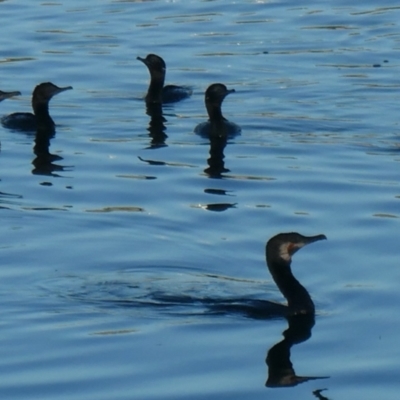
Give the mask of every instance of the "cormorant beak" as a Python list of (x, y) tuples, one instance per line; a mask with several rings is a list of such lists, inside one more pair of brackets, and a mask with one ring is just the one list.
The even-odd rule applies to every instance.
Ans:
[(143, 58), (138, 56), (137, 59), (138, 60), (139, 60), (145, 64), (146, 65), (148, 65), (146, 61), (147, 60)]
[(72, 86), (68, 86), (66, 87), (58, 88), (57, 92), (54, 94), (57, 94), (67, 90), (72, 90), (73, 88)]
[(305, 241), (304, 245), (305, 245), (318, 241), (323, 240), (327, 240), (327, 238), (324, 234), (321, 234), (317, 235), (308, 237), (304, 237)]
[(0, 101), (1, 101), (8, 98), (15, 96), (21, 95), (21, 93), (19, 91), (7, 92), (0, 91)]
[(232, 93), (235, 93), (235, 89), (227, 89), (225, 93), (223, 98), (224, 98), (228, 95)]
[(320, 240), (325, 240), (327, 239), (325, 235), (321, 234), (313, 236), (302, 236), (302, 240), (297, 242), (292, 242), (288, 244), (287, 250), (290, 256), (291, 256), (300, 249), (305, 246), (311, 243), (313, 243)]
[(62, 87), (58, 87), (54, 86), (49, 92), (48, 94), (49, 98), (48, 96), (49, 99), (58, 94), (67, 90), (69, 90), (73, 89), (72, 86)]

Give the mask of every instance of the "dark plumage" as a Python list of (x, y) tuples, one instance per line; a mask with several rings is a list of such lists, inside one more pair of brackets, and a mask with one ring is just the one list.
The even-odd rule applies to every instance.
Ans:
[(199, 135), (208, 137), (213, 135), (224, 136), (232, 136), (240, 133), (241, 129), (239, 126), (234, 123), (227, 120), (223, 115), (221, 110), (222, 102), (228, 94), (235, 92), (235, 89), (228, 89), (224, 84), (216, 83), (208, 87), (205, 93), (205, 105), (209, 118), (208, 122), (204, 122), (197, 125), (194, 131)]
[(32, 95), (32, 108), (34, 113), (29, 113), (19, 112), (4, 116), (1, 120), (2, 125), (6, 128), (15, 130), (28, 131), (35, 131), (40, 128), (48, 130), (55, 130), (55, 124), (49, 113), (49, 102), (54, 95), (73, 88), (71, 86), (65, 87), (58, 87), (52, 83), (47, 82), (37, 85), (35, 88)]
[(306, 236), (294, 232), (292, 233), (281, 233), (271, 238), (266, 245), (266, 259), (268, 268), (273, 278), (279, 289), (288, 302), (289, 314), (293, 315), (300, 314), (313, 314), (315, 311), (315, 306), (308, 292), (293, 275), (291, 269), (291, 263), (293, 254), (306, 245), (317, 241), (326, 239), (326, 235)]
[(154, 54), (149, 54), (145, 58), (137, 57), (137, 59), (143, 62), (148, 68), (150, 75), (150, 82), (145, 99), (146, 103), (151, 104), (173, 103), (184, 99), (188, 97), (192, 94), (192, 90), (188, 87), (183, 86), (169, 85), (164, 86), (166, 71), (166, 64), (162, 58)]

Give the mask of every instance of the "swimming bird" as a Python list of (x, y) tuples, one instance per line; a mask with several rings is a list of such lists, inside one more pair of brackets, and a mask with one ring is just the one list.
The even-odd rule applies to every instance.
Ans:
[[(209, 298), (204, 299), (204, 303), (210, 312), (224, 315), (227, 314), (238, 313), (253, 319), (268, 319), (280, 317), (284, 317), (288, 319), (294, 317), (309, 317), (312, 322), (315, 315), (315, 307), (310, 295), (306, 289), (299, 282), (293, 275), (291, 268), (292, 257), (298, 250), (306, 245), (317, 241), (326, 239), (326, 235), (304, 236), (295, 232), (289, 233), (281, 233), (274, 236), (267, 241), (265, 248), (267, 266), (274, 281), (287, 301), (287, 305), (268, 300), (255, 299), (251, 296), (247, 298), (240, 297), (234, 298), (213, 299), (211, 302)], [(200, 302), (196, 297), (196, 303)], [(310, 329), (314, 323), (310, 323)]]
[(151, 104), (171, 103), (179, 101), (188, 97), (192, 94), (192, 90), (189, 87), (173, 85), (168, 85), (164, 86), (166, 71), (166, 65), (164, 61), (160, 56), (153, 54), (148, 54), (145, 58), (137, 57), (137, 59), (143, 62), (148, 68), (150, 75), (150, 82), (145, 99), (146, 103)]
[(321, 240), (325, 240), (326, 236), (321, 234), (314, 236), (304, 236), (295, 232), (290, 233), (281, 233), (271, 238), (266, 245), (266, 257), (267, 265), (273, 279), (281, 292), (288, 302), (289, 315), (306, 314), (315, 314), (315, 306), (308, 292), (292, 274), (291, 267), (292, 256), (300, 249), (306, 245)]
[(205, 104), (209, 119), (208, 121), (201, 123), (195, 127), (195, 133), (205, 137), (208, 137), (212, 135), (225, 136), (230, 136), (238, 134), (241, 132), (241, 128), (234, 123), (227, 120), (223, 115), (221, 109), (222, 103), (226, 96), (235, 92), (235, 89), (228, 89), (224, 84), (218, 83), (214, 83), (208, 87), (205, 93)]
[(0, 90), (0, 102), (11, 97), (20, 95), (22, 94), (18, 91), (8, 92), (4, 92)]
[(33, 113), (19, 112), (4, 116), (1, 120), (2, 125), (6, 128), (15, 130), (26, 131), (35, 131), (38, 129), (55, 130), (55, 124), (49, 113), (49, 102), (54, 95), (73, 88), (71, 86), (63, 87), (59, 87), (50, 82), (45, 82), (36, 86), (32, 94), (32, 103)]

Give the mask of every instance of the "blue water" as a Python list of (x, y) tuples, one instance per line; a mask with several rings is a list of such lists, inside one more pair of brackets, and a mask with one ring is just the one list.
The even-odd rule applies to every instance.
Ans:
[[(330, 399), (398, 399), (399, 388), (398, 312), (400, 193), (399, 166), (399, 32), (400, 8), (396, 2), (355, 4), (319, 1), (308, 7), (295, 2), (215, 1), (81, 1), (35, 2), (23, 0), (0, 2), (3, 30), (0, 40), (0, 90), (20, 90), (23, 95), (0, 103), (1, 115), (30, 110), (31, 93), (36, 84), (48, 81), (74, 89), (53, 97), (49, 110), (58, 127), (48, 150), (59, 159), (38, 168), (32, 164), (35, 135), (0, 129), (0, 165), (1, 258), (0, 277), (1, 320), (0, 397), (6, 399), (202, 399), (317, 398), (315, 392)], [(313, 296), (317, 311), (311, 337), (291, 347), (290, 360), (297, 376), (320, 377), (289, 388), (267, 388), (268, 370), (265, 359), (269, 350), (282, 340), (289, 323), (284, 317), (258, 318), (245, 306), (255, 300), (285, 302), (265, 268), (264, 243), (278, 232), (298, 231), (304, 235), (325, 234), (329, 240), (312, 244), (294, 255), (293, 272)], [(164, 108), (164, 134), (156, 146), (148, 130), (150, 121), (143, 102), (149, 79), (146, 67), (135, 58), (150, 53), (160, 54), (167, 62), (167, 83), (190, 85), (194, 93), (189, 99)], [(228, 139), (217, 169), (209, 173), (210, 141), (193, 133), (195, 126), (207, 120), (203, 91), (216, 81), (236, 90), (222, 103), (225, 117), (242, 128), (241, 134)]]

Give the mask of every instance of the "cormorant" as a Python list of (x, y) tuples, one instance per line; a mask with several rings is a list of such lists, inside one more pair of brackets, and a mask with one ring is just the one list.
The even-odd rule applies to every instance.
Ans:
[(35, 88), (32, 95), (32, 102), (33, 114), (31, 113), (18, 112), (2, 117), (1, 122), (4, 127), (10, 129), (24, 131), (37, 131), (37, 129), (55, 130), (55, 124), (49, 113), (49, 102), (54, 95), (73, 88), (71, 86), (63, 87), (58, 87), (52, 83), (47, 82), (37, 85)]
[(148, 68), (150, 75), (150, 82), (145, 99), (146, 103), (150, 104), (173, 103), (184, 99), (188, 97), (192, 94), (192, 90), (189, 88), (184, 86), (168, 85), (164, 86), (166, 71), (166, 64), (162, 58), (154, 54), (148, 54), (145, 58), (137, 57), (137, 59), (143, 62)]
[(315, 306), (308, 292), (293, 275), (291, 269), (291, 263), (293, 254), (301, 248), (306, 245), (317, 241), (326, 239), (326, 235), (304, 236), (298, 233), (293, 232), (291, 233), (281, 233), (271, 238), (266, 245), (266, 259), (268, 268), (276, 284), (281, 292), (288, 302), (289, 314), (293, 315), (300, 314), (315, 314)]
[(228, 94), (235, 92), (235, 89), (228, 89), (224, 84), (218, 83), (214, 83), (208, 87), (205, 93), (205, 104), (209, 119), (209, 120), (196, 126), (194, 132), (202, 136), (209, 137), (213, 135), (224, 136), (232, 136), (240, 133), (241, 129), (239, 126), (234, 123), (229, 121), (222, 115), (221, 106), (223, 101)]

